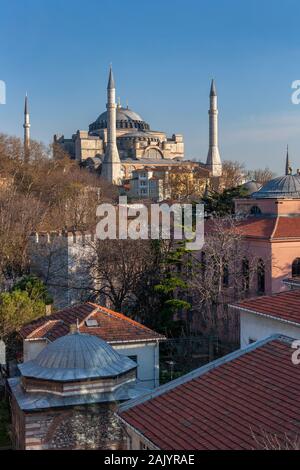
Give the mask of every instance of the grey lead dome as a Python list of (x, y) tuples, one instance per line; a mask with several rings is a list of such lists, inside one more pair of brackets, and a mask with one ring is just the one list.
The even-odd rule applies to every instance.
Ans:
[(63, 381), (81, 380), (91, 378), (103, 378), (117, 376), (136, 368), (136, 363), (127, 357), (120, 354), (116, 351), (107, 343), (96, 336), (87, 334), (75, 333), (60, 338), (51, 343), (32, 360), (19, 365), (19, 368), (23, 376), (48, 380)]
[(288, 174), (283, 176), (278, 177), (271, 180), (267, 183), (258, 191), (254, 192), (251, 196), (253, 198), (300, 198), (300, 175), (294, 175)]
[[(150, 129), (149, 123), (148, 125), (139, 114), (128, 108), (124, 108), (120, 106), (116, 106), (116, 128), (125, 128), (123, 129), (134, 128), (148, 130)], [(96, 131), (98, 130), (107, 128), (108, 117), (107, 110), (98, 117), (94, 123), (90, 124), (89, 129), (90, 132)]]
[(249, 181), (247, 181), (247, 182), (241, 185), (241, 189), (242, 187), (246, 192), (247, 190), (247, 195), (251, 195), (255, 192), (259, 191), (262, 187), (263, 186), (259, 183), (253, 180)]

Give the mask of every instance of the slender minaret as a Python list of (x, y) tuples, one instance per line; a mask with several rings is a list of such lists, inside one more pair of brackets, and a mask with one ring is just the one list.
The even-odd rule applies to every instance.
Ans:
[(287, 145), (286, 160), (285, 174), (288, 175), (292, 174), (292, 169), (290, 165), (289, 154), (288, 150), (288, 146)]
[(116, 138), (116, 114), (115, 91), (115, 86), (113, 74), (111, 66), (110, 68), (109, 77), (107, 89), (107, 142), (106, 146), (105, 155), (102, 165), (102, 176), (107, 180), (113, 184), (119, 184), (121, 179), (121, 164), (117, 147)]
[(211, 172), (211, 175), (217, 177), (222, 175), (222, 165), (218, 145), (218, 118), (217, 99), (217, 95), (214, 81), (213, 79), (211, 83), (210, 96), (210, 108), (208, 112), (209, 116), (209, 147), (206, 164), (208, 168)]
[(24, 130), (24, 156), (25, 160), (29, 160), (30, 142), (30, 120), (28, 104), (28, 99), (27, 92), (25, 98), (24, 117), (24, 122), (23, 126)]

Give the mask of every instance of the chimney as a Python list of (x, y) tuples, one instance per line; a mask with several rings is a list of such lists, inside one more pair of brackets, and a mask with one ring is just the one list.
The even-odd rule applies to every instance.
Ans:
[(77, 333), (77, 324), (75, 323), (71, 324), (70, 323), (70, 328), (69, 333), (72, 334)]
[(52, 304), (48, 304), (47, 306), (46, 304), (45, 310), (46, 316), (51, 315), (52, 311)]

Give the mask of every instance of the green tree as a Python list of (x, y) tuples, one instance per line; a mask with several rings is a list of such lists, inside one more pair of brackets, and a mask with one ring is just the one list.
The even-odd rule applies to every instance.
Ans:
[(31, 299), (27, 291), (15, 290), (11, 292), (5, 292), (0, 294), (0, 338), (7, 343), (15, 333), (19, 331), (24, 324), (33, 320), (45, 314), (45, 304), (41, 299), (35, 300)]
[(45, 285), (43, 281), (37, 277), (33, 275), (26, 275), (19, 281), (14, 285), (12, 291), (17, 291), (15, 290), (23, 291), (27, 292), (30, 299), (34, 301), (38, 301), (41, 300), (46, 305), (53, 304), (53, 299), (49, 294)]
[(184, 330), (186, 332), (186, 325), (184, 321), (175, 319), (177, 314), (186, 313), (191, 309), (191, 304), (187, 300), (188, 290), (188, 286), (186, 282), (186, 275), (189, 268), (188, 250), (186, 250), (184, 242), (178, 242), (168, 253), (166, 257), (162, 260), (160, 282), (154, 286), (154, 295), (158, 295), (162, 306), (160, 311), (158, 328), (168, 335), (177, 336), (181, 335)]
[(240, 186), (236, 187), (223, 190), (221, 193), (214, 191), (209, 191), (208, 195), (207, 195), (202, 198), (204, 205), (206, 214), (212, 214), (220, 217), (232, 214), (234, 213), (234, 199), (237, 198), (244, 197), (248, 194), (246, 190)]
[[(122, 312), (147, 326), (167, 336), (176, 336), (180, 335), (185, 325), (183, 321), (174, 320), (174, 315), (181, 309), (189, 307), (189, 304), (183, 300), (180, 294), (186, 287), (178, 272), (181, 263), (171, 240), (150, 240), (151, 250), (149, 254), (149, 263), (139, 279), (135, 289), (135, 301)], [(176, 264), (174, 260), (176, 257)]]

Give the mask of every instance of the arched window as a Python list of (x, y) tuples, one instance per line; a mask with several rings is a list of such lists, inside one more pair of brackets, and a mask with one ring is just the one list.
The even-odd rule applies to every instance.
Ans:
[(228, 287), (229, 285), (229, 271), (228, 264), (225, 262), (223, 266), (223, 280), (222, 278), (223, 287)]
[(259, 259), (257, 267), (257, 290), (258, 294), (264, 294), (265, 292), (265, 267), (264, 263), (262, 259)]
[(245, 257), (242, 261), (242, 272), (243, 280), (242, 278), (243, 286), (243, 290), (248, 291), (249, 289), (250, 280), (249, 267), (249, 260), (246, 258)]
[(292, 277), (300, 277), (300, 258), (297, 258), (293, 261), (292, 266)]
[(162, 159), (162, 155), (160, 151), (158, 149), (151, 147), (146, 149), (144, 154), (144, 158), (154, 159), (155, 160)]
[(261, 214), (261, 210), (258, 206), (254, 205), (256, 206), (252, 206), (250, 210), (250, 214), (254, 215), (258, 215)]

